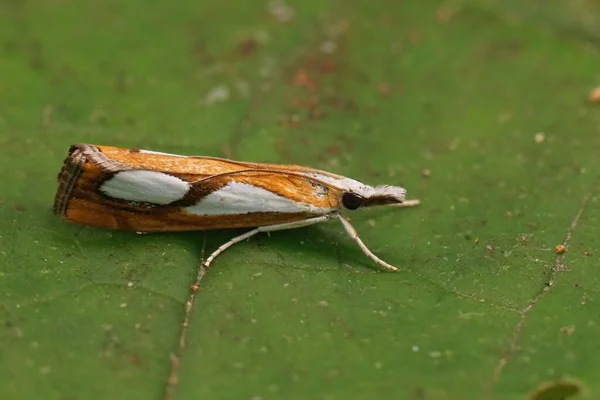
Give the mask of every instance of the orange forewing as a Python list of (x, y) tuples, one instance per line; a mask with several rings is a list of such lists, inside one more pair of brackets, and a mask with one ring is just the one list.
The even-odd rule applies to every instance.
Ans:
[[(310, 204), (319, 208), (335, 208), (339, 207), (340, 190), (298, 174), (304, 172), (315, 172), (325, 175), (333, 175), (325, 172), (303, 167), (272, 164), (246, 163), (208, 157), (190, 157), (143, 152), (106, 146), (78, 145), (72, 147), (59, 176), (59, 188), (55, 199), (54, 212), (78, 223), (115, 229), (133, 230), (142, 232), (163, 231), (205, 230), (227, 228), (255, 227), (303, 220), (320, 214), (303, 213), (261, 212), (242, 214), (212, 215), (198, 215), (187, 213), (181, 206), (195, 204), (205, 195), (225, 186), (232, 181), (245, 183), (271, 191), (292, 201)], [(116, 172), (132, 169), (150, 170), (169, 174), (189, 182), (192, 188), (183, 200), (164, 206), (148, 205), (110, 198), (99, 192), (99, 187)]]
[(156, 171), (184, 174), (193, 174), (199, 176), (212, 176), (227, 172), (251, 169), (268, 171), (297, 172), (313, 172), (334, 177), (339, 176), (331, 173), (302, 166), (294, 165), (259, 163), (236, 161), (216, 157), (194, 156), (183, 156), (152, 152), (146, 152), (135, 149), (128, 149), (97, 145), (93, 146), (113, 161), (133, 166), (139, 169), (158, 170)]

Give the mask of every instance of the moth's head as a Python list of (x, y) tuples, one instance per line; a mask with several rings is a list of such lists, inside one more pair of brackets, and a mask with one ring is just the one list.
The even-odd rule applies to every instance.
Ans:
[(365, 185), (363, 187), (357, 188), (352, 188), (355, 190), (349, 190), (344, 192), (341, 200), (342, 204), (346, 209), (355, 210), (361, 207), (396, 204), (400, 204), (405, 201), (406, 191), (405, 189), (399, 186), (386, 186), (388, 185), (372, 187)]

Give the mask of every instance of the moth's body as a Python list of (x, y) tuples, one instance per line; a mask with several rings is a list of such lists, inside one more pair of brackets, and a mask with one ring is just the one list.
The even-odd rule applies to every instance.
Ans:
[(59, 186), (54, 205), (54, 212), (74, 222), (106, 228), (145, 232), (202, 230), (258, 227), (255, 232), (285, 229), (312, 224), (338, 215), (342, 208), (356, 209), (361, 206), (405, 203), (405, 191), (402, 187), (386, 186), (372, 187), (352, 179), (327, 172), (300, 166), (241, 162), (211, 157), (191, 157), (149, 151), (83, 144), (73, 145), (58, 177)]

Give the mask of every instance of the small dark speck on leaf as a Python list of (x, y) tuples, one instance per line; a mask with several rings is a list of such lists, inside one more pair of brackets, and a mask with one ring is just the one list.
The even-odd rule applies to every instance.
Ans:
[(312, 91), (316, 89), (316, 84), (309, 75), (307, 71), (303, 69), (298, 69), (300, 70), (297, 70), (292, 79), (294, 85), (304, 87)]
[(454, 9), (448, 6), (441, 6), (443, 7), (439, 7), (436, 11), (436, 19), (440, 22), (445, 23), (449, 23), (452, 19), (454, 17), (455, 11)]
[(409, 32), (409, 42), (412, 44), (418, 44), (422, 42), (423, 36), (422, 32), (418, 30), (414, 30)]
[(322, 109), (318, 108), (314, 108), (309, 110), (309, 118), (314, 120), (323, 118), (325, 115), (324, 111)]
[(120, 93), (125, 93), (132, 86), (134, 82), (132, 77), (125, 71), (120, 70), (115, 73), (114, 82), (115, 90)]
[(419, 400), (425, 400), (426, 398), (426, 394), (424, 388), (420, 387), (416, 387), (414, 390), (414, 399)]
[(129, 356), (129, 363), (132, 365), (137, 366), (141, 366), (141, 359), (136, 355), (133, 355)]
[(201, 39), (196, 39), (193, 43), (191, 47), (191, 51), (197, 60), (200, 65), (205, 65), (210, 64), (214, 62), (213, 58), (208, 51), (208, 48), (205, 41)]
[(358, 108), (357, 104), (353, 100), (345, 99), (338, 97), (331, 96), (324, 99), (324, 103), (328, 106), (339, 110), (352, 112), (357, 110)]
[(6, 53), (16, 53), (18, 49), (18, 46), (16, 42), (14, 41), (5, 41), (4, 44), (4, 49)]
[(327, 152), (331, 155), (335, 155), (339, 153), (340, 151), (340, 149), (336, 146), (332, 146), (334, 145), (327, 147)]
[(319, 70), (323, 73), (333, 73), (337, 71), (338, 71), (339, 67), (338, 63), (335, 59), (331, 58), (325, 58), (319, 61), (318, 66)]
[(31, 44), (30, 49), (29, 55), (30, 67), (34, 70), (40, 70), (44, 68), (45, 62), (43, 52), (43, 48), (41, 42), (36, 41)]
[(296, 108), (301, 108), (310, 110), (315, 108), (319, 106), (319, 100), (315, 95), (314, 97), (306, 98), (298, 98), (294, 99), (291, 101), (291, 105)]
[(575, 331), (575, 327), (574, 325), (570, 325), (568, 326), (564, 326), (560, 328), (560, 332), (568, 336), (571, 336)]
[(24, 212), (26, 211), (26, 207), (24, 205), (18, 204), (15, 207), (15, 211), (20, 212)]
[(250, 55), (254, 53), (258, 50), (259, 44), (257, 40), (251, 37), (247, 37), (249, 38), (245, 38), (238, 43), (237, 48), (236, 50), (237, 54), (244, 56)]
[(389, 84), (384, 82), (383, 82), (378, 85), (378, 92), (382, 95), (389, 95), (391, 92), (391, 88)]

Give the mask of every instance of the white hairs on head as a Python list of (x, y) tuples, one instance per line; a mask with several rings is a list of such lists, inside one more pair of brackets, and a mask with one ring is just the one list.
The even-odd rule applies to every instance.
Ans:
[(364, 191), (363, 196), (367, 198), (380, 197), (390, 197), (395, 199), (399, 202), (405, 201), (406, 191), (405, 189), (399, 186), (380, 185), (374, 187), (366, 186)]

